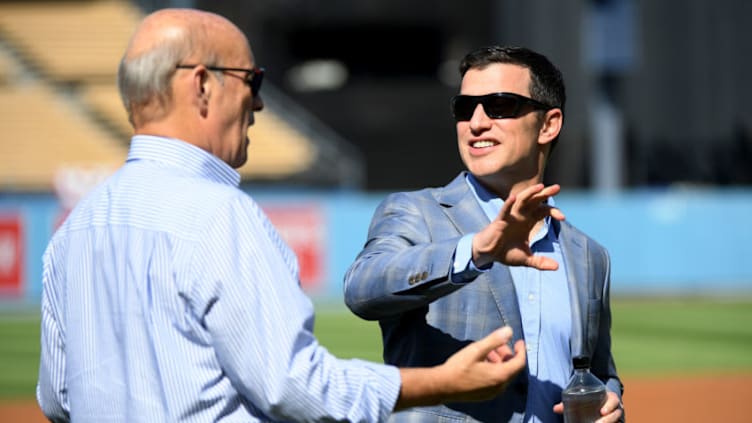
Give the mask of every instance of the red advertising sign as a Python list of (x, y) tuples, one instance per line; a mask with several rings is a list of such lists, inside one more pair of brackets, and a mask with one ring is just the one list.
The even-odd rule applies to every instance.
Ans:
[(283, 239), (295, 253), (299, 262), (301, 285), (307, 292), (314, 292), (322, 286), (324, 271), (326, 223), (322, 212), (316, 205), (274, 205), (262, 207), (264, 211)]
[(22, 220), (20, 214), (2, 214), (0, 217), (0, 296), (19, 296), (22, 291), (22, 285), (23, 253), (24, 249), (23, 240)]

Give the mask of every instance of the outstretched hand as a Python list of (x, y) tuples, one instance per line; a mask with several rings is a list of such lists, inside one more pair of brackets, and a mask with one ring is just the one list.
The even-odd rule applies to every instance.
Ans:
[(508, 344), (512, 336), (512, 329), (507, 326), (493, 332), (484, 338), (467, 346), (450, 357), (443, 366), (448, 372), (450, 382), (448, 385), (456, 392), (451, 394), (451, 401), (480, 401), (493, 398), (502, 392), (517, 373), (524, 368), (526, 361), (526, 354), (523, 340), (518, 340), (514, 346), (514, 352)]
[(402, 383), (399, 397), (395, 406), (395, 411), (411, 407), (433, 405), (449, 402), (468, 401), (481, 401), (493, 398), (501, 393), (515, 376), (526, 366), (526, 354), (523, 340), (518, 340), (514, 346), (514, 351), (509, 347), (509, 342), (512, 337), (512, 329), (507, 326), (493, 332), (484, 338), (468, 345), (455, 353), (444, 363), (438, 366), (427, 368), (400, 368)]
[(564, 215), (560, 210), (547, 204), (547, 200), (560, 192), (560, 186), (556, 184), (546, 187), (542, 184), (536, 184), (525, 189), (516, 195), (510, 195), (505, 202), (497, 218), (474, 236), (472, 243), (473, 262), (479, 267), (483, 267), (495, 261), (512, 266), (527, 266), (542, 270), (555, 270), (559, 267), (555, 260), (546, 257), (534, 255), (531, 250), (529, 240), (533, 227), (540, 221), (549, 216), (557, 220), (564, 220)]

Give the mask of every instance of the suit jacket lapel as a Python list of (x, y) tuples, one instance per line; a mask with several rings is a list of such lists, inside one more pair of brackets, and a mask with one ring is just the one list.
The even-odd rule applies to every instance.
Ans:
[(508, 267), (500, 264), (495, 264), (489, 272), (478, 277), (483, 279), (485, 283), (487, 283), (501, 314), (505, 324), (509, 325), (513, 330), (513, 342), (519, 339), (524, 339), (524, 334), (521, 321), (521, 315), (517, 298), (516, 290), (510, 273)]
[[(443, 206), (447, 216), (457, 229), (459, 234), (464, 234), (478, 231), (490, 223), (488, 218), (476, 200), (465, 179), (465, 172), (463, 172), (436, 194), (437, 201)], [(502, 317), (503, 321), (513, 329), (514, 336), (513, 341), (524, 338), (516, 292), (508, 267), (497, 263), (487, 272), (479, 276), (474, 284), (484, 284), (491, 293)]]
[(589, 267), (585, 237), (572, 229), (567, 222), (558, 223), (560, 229), (559, 239), (566, 268), (569, 289), (572, 318), (572, 335), (570, 341), (570, 349), (573, 356), (590, 353), (585, 344), (587, 338), (588, 295), (590, 282)]
[(457, 229), (459, 234), (464, 234), (477, 231), (489, 224), (489, 220), (476, 200), (465, 179), (465, 172), (461, 172), (455, 179), (436, 194), (436, 200), (443, 206), (447, 216)]

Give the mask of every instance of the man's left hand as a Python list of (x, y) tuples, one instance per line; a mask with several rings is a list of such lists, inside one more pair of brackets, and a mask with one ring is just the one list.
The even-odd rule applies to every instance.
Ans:
[[(607, 390), (607, 399), (601, 410), (601, 415), (604, 416), (595, 422), (597, 423), (610, 423), (623, 422), (623, 406), (617, 394)], [(558, 414), (563, 414), (564, 407), (562, 402), (560, 402), (553, 407), (553, 411)]]

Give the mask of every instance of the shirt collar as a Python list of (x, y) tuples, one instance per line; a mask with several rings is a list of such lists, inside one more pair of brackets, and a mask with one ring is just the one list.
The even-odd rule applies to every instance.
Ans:
[(136, 135), (132, 137), (127, 161), (146, 160), (159, 162), (169, 166), (177, 167), (183, 172), (202, 177), (216, 182), (238, 187), (240, 182), (240, 174), (230, 166), (214, 155), (202, 149), (184, 141), (178, 139), (147, 135)]
[[(480, 183), (470, 172), (466, 172), (466, 181), (474, 197), (490, 221), (497, 217), (505, 201), (489, 191), (484, 187)], [(547, 236), (555, 236), (557, 231), (550, 231), (551, 219), (549, 215), (544, 219), (544, 223), (540, 230), (533, 239), (533, 243)], [(554, 199), (549, 197), (548, 204), (554, 207)]]
[(504, 202), (501, 198), (494, 194), (493, 194), (480, 184), (478, 180), (469, 172), (466, 175), (466, 181), (474, 197), (485, 213), (490, 221), (496, 218)]

